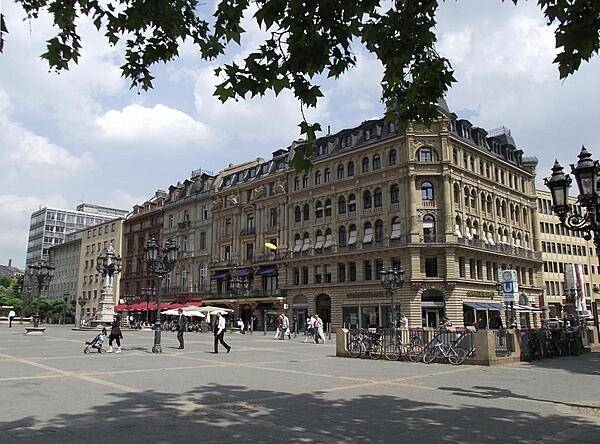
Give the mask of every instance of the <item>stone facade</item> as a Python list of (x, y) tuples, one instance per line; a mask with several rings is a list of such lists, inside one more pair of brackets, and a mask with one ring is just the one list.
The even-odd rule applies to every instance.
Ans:
[(200, 170), (192, 173), (191, 178), (170, 187), (163, 209), (164, 217), (163, 235), (164, 239), (175, 239), (179, 249), (177, 256), (178, 261), (172, 273), (167, 277), (168, 283), (163, 293), (163, 299), (181, 302), (197, 299), (201, 300), (210, 288), (210, 277), (208, 271), (211, 258), (213, 221), (211, 207), (214, 189), (215, 176)]
[[(513, 268), (519, 272), (522, 292), (529, 296), (534, 305), (540, 305), (541, 285), (541, 267), (534, 181), (536, 160), (523, 158), (508, 130), (502, 128), (491, 134), (442, 109), (442, 118), (429, 128), (411, 123), (404, 133), (385, 120), (366, 121), (359, 126), (318, 140), (314, 168), (307, 174), (288, 173), (289, 200), (287, 206), (289, 254), (282, 264), (286, 278), (280, 280), (280, 287), (287, 292), (287, 301), (294, 317), (302, 318), (315, 311), (335, 328), (344, 325), (367, 327), (391, 325), (390, 295), (383, 290), (379, 278), (381, 268), (402, 266), (405, 271), (405, 283), (395, 296), (396, 311), (407, 315), (411, 326), (437, 326), (442, 316), (447, 315), (455, 325), (471, 324), (473, 318), (502, 315), (501, 300), (497, 293), (498, 270)], [(474, 311), (475, 304), (491, 310)]]
[[(101, 299), (103, 286), (103, 276), (96, 270), (97, 260), (98, 256), (107, 248), (112, 244), (116, 254), (122, 256), (122, 238), (123, 218), (118, 218), (96, 225), (87, 228), (81, 232), (81, 245), (77, 289), (78, 293), (77, 297), (84, 297), (87, 301), (84, 307), (85, 318), (94, 319), (99, 309), (99, 303)], [(117, 275), (114, 280), (113, 292), (114, 296), (119, 294), (119, 278)]]
[(68, 240), (63, 243), (50, 247), (49, 252), (50, 261), (54, 264), (55, 268), (54, 277), (50, 282), (48, 286), (48, 297), (51, 299), (62, 299), (67, 295), (67, 305), (71, 308), (79, 295), (78, 286), (79, 267), (81, 255), (81, 232), (77, 232), (69, 235), (75, 239)]

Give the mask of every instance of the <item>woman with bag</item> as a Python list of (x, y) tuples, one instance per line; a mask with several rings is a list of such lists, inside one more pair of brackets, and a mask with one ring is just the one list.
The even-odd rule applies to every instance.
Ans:
[(121, 353), (121, 340), (123, 337), (120, 327), (120, 317), (117, 315), (111, 325), (111, 331), (109, 337), (109, 348), (106, 352), (111, 353), (113, 352), (112, 344), (114, 339), (117, 343), (117, 347), (116, 353)]

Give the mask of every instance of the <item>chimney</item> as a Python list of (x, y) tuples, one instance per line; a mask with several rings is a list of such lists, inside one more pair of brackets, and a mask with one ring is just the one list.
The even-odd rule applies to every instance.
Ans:
[(8, 267), (11, 267), (12, 263), (12, 259), (9, 259), (8, 263)]

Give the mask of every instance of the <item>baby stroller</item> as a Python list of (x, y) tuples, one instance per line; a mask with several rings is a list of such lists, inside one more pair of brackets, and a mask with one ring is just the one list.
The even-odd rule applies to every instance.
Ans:
[(104, 329), (90, 341), (85, 342), (86, 345), (83, 351), (86, 354), (90, 353), (94, 348), (99, 353), (106, 352), (103, 348), (103, 344), (106, 338), (106, 332), (107, 334), (106, 328), (102, 328)]

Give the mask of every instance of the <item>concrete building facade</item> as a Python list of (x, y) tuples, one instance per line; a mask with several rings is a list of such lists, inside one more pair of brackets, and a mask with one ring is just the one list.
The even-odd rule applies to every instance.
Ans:
[[(580, 268), (584, 284), (580, 292), (585, 301), (586, 310), (592, 312), (596, 305), (596, 298), (599, 291), (600, 280), (597, 275), (600, 271), (597, 252), (592, 240), (587, 241), (583, 237), (583, 233), (569, 230), (562, 226), (557, 216), (553, 212), (550, 191), (537, 189), (537, 202), (539, 217), (539, 226), (543, 266), (543, 304), (548, 307), (548, 317), (562, 317), (565, 313), (565, 308), (568, 304), (565, 288), (574, 287), (568, 278), (568, 268), (577, 264)], [(569, 202), (577, 213), (584, 214), (575, 197), (571, 197)]]
[(66, 295), (69, 308), (80, 295), (78, 291), (78, 283), (81, 253), (81, 232), (76, 232), (68, 235), (66, 242), (49, 247), (49, 258), (55, 267), (54, 277), (50, 282), (48, 286), (48, 297), (51, 299), (61, 299)]
[(67, 235), (93, 225), (126, 215), (127, 211), (90, 204), (82, 203), (76, 207), (76, 211), (45, 207), (33, 212), (31, 216), (26, 258), (26, 271), (28, 265), (39, 260), (49, 260), (49, 249), (53, 246), (64, 242)]

